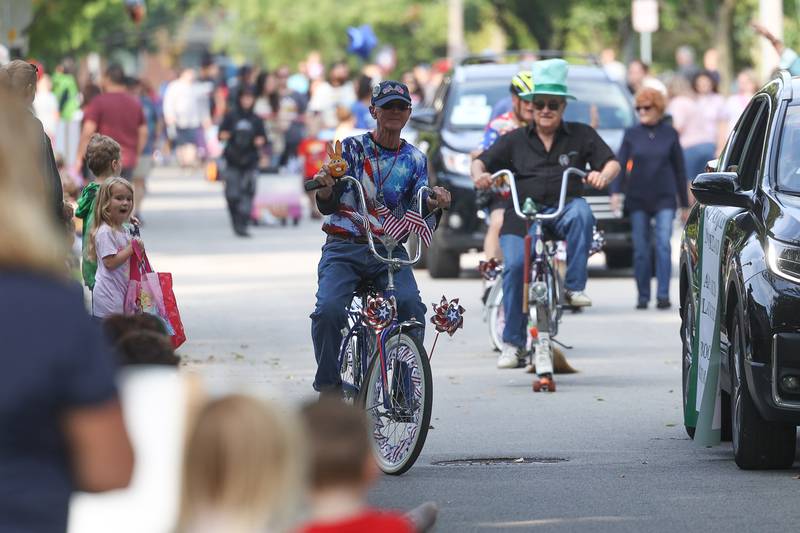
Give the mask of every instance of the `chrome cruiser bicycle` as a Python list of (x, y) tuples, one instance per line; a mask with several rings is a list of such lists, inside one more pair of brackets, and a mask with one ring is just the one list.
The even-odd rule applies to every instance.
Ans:
[[(424, 446), (430, 422), (433, 402), (432, 376), (429, 356), (421, 340), (420, 329), (424, 331), (425, 325), (415, 320), (399, 322), (395, 300), (394, 274), (404, 267), (411, 267), (420, 260), (422, 239), (417, 239), (417, 248), (412, 260), (393, 257), (394, 250), (403, 245), (389, 235), (377, 236), (372, 232), (362, 184), (351, 176), (344, 176), (340, 179), (352, 182), (357, 192), (361, 218), (370, 250), (374, 257), (388, 266), (388, 284), (381, 292), (371, 281), (362, 282), (355, 290), (348, 314), (348, 325), (344, 333), (339, 355), (339, 366), (345, 400), (364, 407), (370, 420), (372, 449), (381, 470), (388, 474), (399, 475), (411, 468)], [(420, 215), (425, 193), (433, 195), (432, 189), (423, 186), (418, 193), (418, 204)], [(376, 247), (375, 238), (379, 238), (387, 255), (382, 255)]]
[[(553, 376), (553, 343), (558, 331), (563, 309), (563, 284), (557, 259), (558, 249), (556, 236), (545, 230), (543, 222), (558, 218), (565, 209), (567, 187), (570, 176), (585, 177), (587, 173), (571, 166), (563, 171), (558, 205), (554, 212), (545, 213), (529, 197), (520, 205), (515, 178), (510, 170), (500, 170), (492, 175), (491, 180), (508, 179), (510, 186), (512, 202), (516, 215), (526, 221), (526, 235), (524, 241), (524, 255), (522, 312), (529, 317), (530, 365), (535, 368), (537, 376), (533, 384), (534, 392), (546, 391), (555, 392), (556, 386)], [(502, 312), (502, 283), (498, 280), (487, 296), (491, 340), (495, 343), (501, 340), (504, 318)], [(495, 272), (489, 275), (500, 276), (504, 275), (498, 265), (491, 265)], [(592, 247), (598, 249), (602, 247), (602, 236), (598, 245)]]

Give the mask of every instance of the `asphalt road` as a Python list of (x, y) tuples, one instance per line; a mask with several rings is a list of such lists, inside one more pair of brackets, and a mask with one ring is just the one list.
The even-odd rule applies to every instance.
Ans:
[[(497, 370), (485, 323), (481, 321), (480, 282), (471, 272), (477, 257), (465, 257), (461, 279), (433, 280), (423, 270), (417, 276), (425, 304), (458, 296), (466, 308), (465, 327), (454, 338), (440, 338), (433, 360), (434, 404), (432, 426), (423, 452), (413, 469), (400, 478), (382, 477), (371, 498), (376, 505), (404, 509), (432, 499), (441, 506), (438, 531), (528, 530), (533, 531), (797, 531), (799, 522), (800, 462), (790, 471), (747, 472), (736, 469), (728, 442), (716, 448), (701, 448), (687, 438), (682, 425), (678, 309), (634, 311), (635, 289), (630, 273), (610, 274), (596, 261), (587, 290), (595, 305), (584, 313), (564, 315), (559, 339), (575, 347), (565, 353), (580, 373), (559, 377), (557, 394), (533, 394), (530, 375), (518, 370)], [(316, 287), (316, 268), (323, 236), (317, 223), (305, 220), (297, 227), (254, 227), (252, 239), (234, 238), (225, 212), (221, 184), (208, 183), (195, 176), (160, 169), (150, 183), (151, 196), (145, 201), (143, 237), (156, 270), (171, 271), (189, 340), (181, 350), (187, 371), (201, 372), (213, 394), (240, 389), (295, 404), (315, 397), (310, 385), (315, 367), (310, 337), (310, 319)], [(545, 459), (549, 462), (486, 464), (484, 458)], [(270, 187), (278, 182), (262, 180), (261, 186)], [(426, 347), (434, 336), (429, 326)], [(677, 302), (677, 281), (671, 299)], [(452, 464), (467, 458), (470, 464)]]

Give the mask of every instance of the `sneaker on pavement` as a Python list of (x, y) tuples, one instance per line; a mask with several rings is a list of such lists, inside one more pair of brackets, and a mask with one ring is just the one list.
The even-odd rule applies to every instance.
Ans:
[(518, 368), (521, 361), (524, 361), (525, 354), (523, 349), (506, 343), (504, 343), (501, 353), (498, 357), (497, 364), (497, 368)]
[(591, 299), (582, 291), (566, 291), (565, 295), (567, 303), (572, 306), (577, 307), (587, 307), (592, 305)]

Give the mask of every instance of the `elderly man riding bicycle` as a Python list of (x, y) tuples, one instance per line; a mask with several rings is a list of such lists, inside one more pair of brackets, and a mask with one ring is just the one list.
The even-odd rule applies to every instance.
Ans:
[[(566, 83), (568, 64), (562, 58), (534, 62), (533, 67), (534, 90), (521, 96), (532, 100), (534, 106), (533, 123), (501, 137), (472, 163), (471, 174), (477, 189), (491, 187), (491, 172), (506, 168), (515, 173), (518, 197), (531, 198), (537, 205), (541, 213), (554, 212), (558, 202), (563, 172), (567, 167), (591, 168), (584, 181), (596, 189), (603, 189), (615, 178), (620, 169), (612, 151), (591, 126), (562, 120), (568, 99), (575, 98), (568, 93)], [(501, 231), (500, 242), (505, 263), (503, 281), (503, 301), (506, 323), (503, 335), (503, 348), (497, 362), (498, 368), (514, 368), (524, 364), (526, 352), (526, 320), (522, 310), (525, 223), (508, 208)], [(567, 241), (567, 266), (565, 284), (565, 303), (576, 307), (591, 306), (591, 301), (584, 292), (588, 277), (587, 263), (593, 234), (594, 217), (588, 204), (582, 197), (583, 182), (577, 178), (568, 184), (566, 209), (558, 218), (545, 224), (546, 228)]]
[[(376, 259), (369, 250), (364, 227), (359, 211), (357, 192), (353, 183), (334, 180), (327, 164), (313, 178), (324, 187), (315, 194), (320, 213), (327, 215), (322, 228), (327, 235), (318, 268), (318, 286), (316, 307), (311, 315), (313, 344), (318, 367), (313, 387), (318, 391), (338, 393), (341, 383), (337, 358), (342, 340), (342, 331), (347, 323), (347, 308), (359, 283), (364, 280), (372, 280), (379, 289), (385, 287), (387, 280), (387, 266)], [(426, 155), (399, 137), (411, 113), (411, 100), (408, 89), (404, 84), (394, 81), (384, 81), (373, 88), (370, 111), (378, 126), (374, 131), (345, 139), (342, 144), (342, 156), (348, 167), (347, 173), (360, 181), (364, 191), (371, 226), (375, 232), (390, 234), (385, 223), (387, 209), (395, 220), (402, 219), (406, 212), (417, 209), (417, 192), (428, 184)], [(415, 319), (424, 324), (425, 312), (411, 268), (405, 266), (394, 275), (397, 310), (400, 320)], [(433, 210), (450, 207), (450, 193), (442, 187), (433, 187), (434, 197), (427, 197), (422, 214), (425, 223), (432, 231), (437, 223)], [(404, 247), (394, 248), (394, 257), (408, 259)]]

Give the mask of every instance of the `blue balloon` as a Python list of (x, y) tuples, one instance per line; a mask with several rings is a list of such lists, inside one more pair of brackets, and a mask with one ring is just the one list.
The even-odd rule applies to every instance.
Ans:
[(359, 27), (348, 27), (347, 32), (349, 43), (347, 48), (347, 52), (355, 54), (366, 60), (372, 51), (378, 45), (378, 40), (373, 31), (370, 25), (366, 24)]

